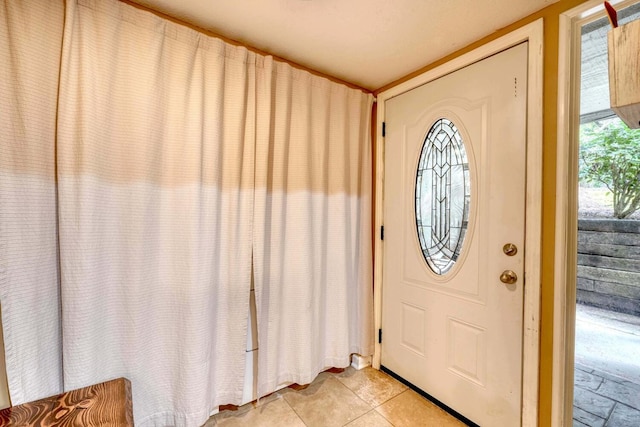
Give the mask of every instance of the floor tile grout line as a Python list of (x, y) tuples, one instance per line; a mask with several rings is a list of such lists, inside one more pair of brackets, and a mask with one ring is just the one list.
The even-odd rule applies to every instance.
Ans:
[(604, 425), (606, 426), (608, 423), (610, 418), (618, 404), (618, 402), (614, 402), (614, 405), (612, 407), (610, 412), (606, 418), (605, 421)]
[[(338, 384), (342, 385), (344, 388), (350, 392), (358, 399), (370, 408), (368, 411), (361, 415), (362, 416), (369, 412), (374, 408), (362, 399), (352, 390), (336, 378), (334, 374), (333, 374), (320, 382), (324, 382), (332, 378), (336, 380)], [(283, 396), (283, 398), (288, 405), (294, 412), (302, 422), (305, 426), (310, 427), (304, 420), (300, 415)], [(354, 421), (360, 417), (360, 416), (353, 420), (349, 420), (344, 426)], [(302, 390), (298, 391), (294, 391), (296, 394), (302, 391)]]
[(614, 411), (617, 405), (615, 401), (611, 409), (611, 410), (607, 416), (604, 419), (603, 427), (607, 425), (611, 416), (611, 415)]
[[(405, 385), (400, 382), (389, 376), (390, 380), (391, 379), (396, 383), (400, 385), (404, 388), (403, 390), (396, 394), (391, 396), (385, 400), (375, 405), (375, 406), (371, 405), (367, 402), (365, 402), (374, 409), (380, 406), (398, 396), (408, 390), (410, 389)], [(346, 384), (342, 381), (336, 376), (336, 379), (355, 394), (359, 397), (356, 392), (356, 391), (352, 389)], [(362, 398), (360, 399), (364, 401)]]
[[(282, 395), (282, 398), (287, 405), (304, 425), (307, 427), (309, 427), (308, 425), (296, 410), (291, 405), (285, 397), (286, 396)], [(298, 391), (295, 391), (295, 393), (298, 393)]]
[[(391, 427), (396, 425), (382, 413), (379, 409), (386, 404), (391, 401), (398, 398), (411, 391), (408, 387), (394, 379), (389, 384), (386, 381), (380, 382), (378, 377), (365, 374), (362, 377), (356, 378), (358, 382), (353, 382), (349, 381), (343, 382), (341, 377), (337, 374), (332, 373), (320, 381), (320, 386), (328, 380), (332, 378), (336, 379), (332, 387), (338, 386), (341, 390), (349, 390), (351, 397), (356, 397), (355, 401), (359, 401), (362, 405), (362, 408), (365, 412), (345, 422), (343, 427), (365, 416), (379, 417)], [(289, 401), (289, 397), (303, 394), (303, 390), (289, 390), (281, 395), (279, 392), (277, 398), (265, 404), (264, 406), (271, 404), (281, 399), (284, 400), (285, 406), (293, 413), (303, 426), (307, 427), (311, 426), (312, 419), (305, 421), (300, 412), (296, 410), (293, 404)], [(219, 425), (217, 417), (213, 416), (214, 425)], [(250, 411), (259, 409), (259, 406), (253, 406)], [(396, 392), (398, 384), (404, 388)], [(365, 401), (365, 396), (370, 397), (372, 398)], [(383, 401), (377, 401), (378, 398), (383, 398)]]
[[(603, 394), (602, 392), (598, 392), (603, 383), (601, 383), (596, 389), (592, 389), (578, 386), (573, 386), (575, 387), (592, 393), (598, 396), (613, 402), (621, 404), (640, 411), (640, 409), (624, 402), (620, 401), (618, 397), (614, 397), (607, 395)], [(574, 406), (580, 407), (582, 409), (579, 405), (576, 405), (574, 399)], [(617, 383), (620, 385), (625, 386), (624, 384)], [(586, 411), (590, 413), (592, 412)]]
[(374, 411), (393, 427), (395, 425), (376, 409), (393, 399), (399, 396), (410, 389), (400, 382), (384, 373), (385, 372), (377, 371), (391, 379), (395, 383), (400, 385), (405, 388), (398, 393), (377, 404), (373, 405), (370, 404), (360, 397), (357, 392), (340, 379), (340, 374), (334, 374), (334, 378), (335, 378), (344, 386), (348, 389), (361, 400), (366, 404), (370, 406), (370, 410), (355, 419), (350, 421), (343, 426), (344, 427), (358, 419)]
[[(395, 427), (395, 423), (394, 425), (391, 420), (390, 420), (383, 414), (375, 409), (383, 405), (384, 403), (379, 404), (381, 405), (376, 406), (373, 410), (377, 412), (378, 414), (379, 415), (387, 421), (390, 425)], [(385, 401), (385, 403), (407, 392), (409, 390), (407, 387), (407, 389), (397, 394), (397, 395), (392, 398)]]
[[(605, 422), (608, 417), (604, 418), (601, 416), (581, 407), (574, 404), (574, 408), (577, 408), (589, 414), (602, 419), (605, 419)], [(614, 401), (613, 400), (614, 404), (612, 407), (611, 413), (613, 410), (613, 408), (617, 402)]]
[[(362, 399), (358, 394), (343, 383), (341, 381), (334, 377), (338, 383), (342, 385), (344, 387), (350, 392), (358, 399), (370, 408), (370, 410), (366, 412), (365, 413), (365, 414), (369, 412), (369, 411), (373, 409), (372, 405)], [(351, 422), (355, 420), (354, 418), (354, 420), (350, 420), (346, 425)], [(363, 413), (361, 416), (364, 415)], [(358, 416), (356, 419), (359, 418)]]
[(611, 409), (606, 417), (603, 417), (588, 410), (578, 406), (574, 405), (574, 408), (577, 408), (587, 413), (596, 417), (604, 420), (606, 422), (602, 425), (606, 425), (606, 424), (609, 419), (615, 408), (619, 402), (611, 400), (614, 402), (614, 403)]

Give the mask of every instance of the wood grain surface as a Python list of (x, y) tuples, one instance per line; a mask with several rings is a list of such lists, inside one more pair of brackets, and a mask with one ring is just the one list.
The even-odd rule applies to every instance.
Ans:
[(62, 394), (4, 409), (0, 411), (0, 425), (5, 426), (133, 426), (133, 419), (131, 389), (130, 381), (124, 378), (117, 379), (71, 391)]
[(631, 129), (640, 129), (640, 80), (637, 76), (640, 72), (640, 20), (636, 20), (608, 31), (608, 57), (609, 69), (610, 103), (613, 110)]

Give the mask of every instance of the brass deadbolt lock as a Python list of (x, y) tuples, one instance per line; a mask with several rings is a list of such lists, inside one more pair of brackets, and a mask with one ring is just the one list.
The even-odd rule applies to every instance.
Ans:
[(503, 250), (504, 254), (508, 256), (512, 256), (516, 255), (518, 251), (516, 245), (515, 245), (511, 243), (508, 243), (503, 246)]

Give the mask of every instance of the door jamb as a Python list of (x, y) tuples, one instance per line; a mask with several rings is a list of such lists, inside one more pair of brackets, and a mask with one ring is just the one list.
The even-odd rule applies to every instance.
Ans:
[[(559, 18), (558, 96), (556, 193), (554, 294), (552, 408), (552, 426), (572, 426), (576, 306), (577, 260), (578, 185), (579, 112), (580, 106), (581, 26), (606, 16), (602, 0), (590, 0), (574, 8), (561, 14)], [(638, 0), (612, 0), (610, 3), (622, 8), (638, 2)]]
[[(382, 125), (385, 115), (385, 102), (391, 98), (525, 41), (529, 41), (528, 58), (527, 142), (526, 187), (525, 264), (524, 268), (526, 281), (524, 292), (523, 341), (522, 426), (538, 426), (539, 353), (541, 256), (542, 184), (542, 106), (543, 84), (543, 20), (539, 19), (495, 40), (487, 43), (450, 61), (378, 94), (376, 134), (376, 175), (375, 230), (379, 230), (383, 224), (384, 146), (384, 139), (382, 135)], [(378, 236), (375, 242), (374, 300), (374, 322), (376, 330), (380, 329), (382, 324), (382, 282), (384, 251), (383, 243)], [(373, 367), (379, 370), (381, 359), (381, 344), (376, 342), (374, 348)]]

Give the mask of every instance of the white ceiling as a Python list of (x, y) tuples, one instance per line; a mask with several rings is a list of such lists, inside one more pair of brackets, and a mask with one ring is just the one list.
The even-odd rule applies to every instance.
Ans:
[(558, 0), (225, 0), (133, 0), (137, 3), (250, 46), (371, 90), (384, 86)]

